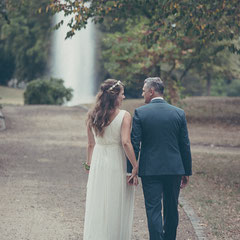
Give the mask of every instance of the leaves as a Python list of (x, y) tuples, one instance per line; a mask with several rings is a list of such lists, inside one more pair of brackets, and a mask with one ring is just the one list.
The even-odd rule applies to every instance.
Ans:
[(24, 103), (27, 104), (43, 104), (62, 105), (65, 101), (70, 101), (72, 97), (72, 95), (73, 89), (64, 87), (64, 81), (61, 79), (50, 78), (52, 79), (37, 79), (32, 81), (28, 84), (26, 89), (24, 93)]
[(226, 1), (227, 0), (214, 0), (210, 1), (202, 0), (197, 1), (193, 0), (186, 0), (182, 1), (176, 0), (171, 1), (139, 0), (134, 1), (118, 0), (114, 1), (106, 0), (79, 1), (75, 0), (71, 1), (67, 1), (63, 4), (58, 1), (51, 0), (51, 8), (53, 12), (63, 11), (67, 15), (72, 14), (73, 18), (69, 25), (72, 30), (67, 34), (67, 37), (72, 37), (76, 31), (85, 27), (89, 18), (93, 19), (94, 23), (101, 23), (101, 28), (105, 24), (105, 31), (109, 33), (104, 37), (103, 52), (104, 65), (112, 77), (125, 79), (127, 87), (135, 87), (134, 81), (140, 83), (148, 75), (162, 75), (167, 81), (172, 82), (172, 89), (175, 89), (191, 69), (196, 70), (200, 66), (204, 66), (207, 61), (212, 62), (212, 57), (224, 49), (228, 49), (233, 53), (240, 54), (238, 45), (238, 41), (240, 33), (240, 4), (239, 0)]
[[(64, 5), (58, 1), (51, 0), (50, 8), (55, 12), (63, 11), (67, 14), (81, 15), (82, 19), (81, 21), (77, 21), (72, 24), (72, 28), (78, 30), (85, 26), (88, 18), (93, 17), (95, 22), (102, 22), (104, 18), (111, 17), (114, 19), (121, 19), (137, 18), (140, 16), (144, 16), (151, 20), (148, 26), (149, 29), (153, 29), (156, 24), (167, 24), (166, 20), (171, 18), (172, 22), (166, 30), (170, 35), (175, 36), (179, 34), (179, 31), (183, 31), (187, 36), (196, 37), (205, 43), (214, 41), (220, 38), (224, 39), (229, 33), (231, 30), (231, 38), (236, 39), (239, 35), (240, 9), (240, 4), (238, 0), (232, 0), (230, 4), (224, 0), (214, 0), (210, 2), (206, 2), (205, 0), (195, 1), (179, 1), (177, 0), (171, 1), (137, 0), (133, 2), (124, 0), (112, 1), (96, 1), (66, 1)], [(176, 24), (178, 27), (173, 30), (172, 27), (172, 23)]]
[[(10, 20), (10, 24), (0, 19), (0, 51), (4, 52), (0, 60), (0, 65), (5, 65), (8, 61), (9, 71), (8, 75), (8, 80), (14, 77), (21, 81), (29, 81), (45, 73), (47, 62), (49, 55), (51, 23), (51, 15), (42, 10), (46, 8), (49, 0), (45, 0), (40, 2), (35, 0), (33, 1), (28, 0), (14, 1), (10, 0), (6, 1), (7, 5), (6, 11)], [(9, 63), (9, 59), (11, 59), (11, 63)]]

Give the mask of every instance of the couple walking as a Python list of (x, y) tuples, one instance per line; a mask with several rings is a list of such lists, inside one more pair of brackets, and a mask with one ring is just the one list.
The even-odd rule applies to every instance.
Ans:
[(88, 155), (85, 167), (89, 172), (87, 187), (86, 207), (84, 229), (84, 240), (130, 240), (131, 238), (133, 216), (134, 194), (135, 187), (138, 183), (138, 176), (141, 178), (145, 202), (150, 240), (175, 240), (178, 223), (178, 200), (180, 188), (187, 186), (191, 172), (191, 154), (185, 115), (184, 111), (167, 103), (163, 98), (164, 85), (159, 77), (145, 79), (143, 90), (143, 96), (147, 104), (136, 109), (132, 123), (131, 115), (126, 111), (120, 109), (124, 94), (124, 88), (121, 82), (113, 79), (108, 79), (102, 84), (93, 110), (89, 112), (87, 123), (88, 141)]

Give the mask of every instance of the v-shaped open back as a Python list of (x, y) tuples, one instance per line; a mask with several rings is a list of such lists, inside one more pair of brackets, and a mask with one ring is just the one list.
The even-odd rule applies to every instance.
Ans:
[(108, 126), (104, 129), (104, 133), (102, 137), (100, 136), (95, 136), (95, 142), (98, 144), (117, 144), (121, 144), (121, 127), (123, 119), (124, 116), (126, 111), (124, 110), (120, 110), (119, 112), (114, 118)]
[(114, 120), (118, 117), (121, 112), (122, 111), (124, 110), (119, 110), (119, 111), (116, 115), (111, 121), (108, 126), (112, 124), (113, 121), (114, 123)]

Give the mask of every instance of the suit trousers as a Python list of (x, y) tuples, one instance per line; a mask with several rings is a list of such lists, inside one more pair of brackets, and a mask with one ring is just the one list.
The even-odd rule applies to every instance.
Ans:
[[(143, 176), (141, 177), (143, 189), (148, 225), (150, 240), (175, 240), (177, 231), (178, 221), (178, 201), (180, 189), (181, 179), (181, 175), (163, 175), (161, 176)], [(162, 217), (162, 199), (163, 201), (163, 220)]]

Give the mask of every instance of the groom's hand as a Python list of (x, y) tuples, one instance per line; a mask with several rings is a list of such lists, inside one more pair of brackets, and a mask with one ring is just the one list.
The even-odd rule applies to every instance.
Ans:
[(187, 185), (189, 181), (189, 176), (182, 176), (180, 188), (182, 189), (187, 186)]

